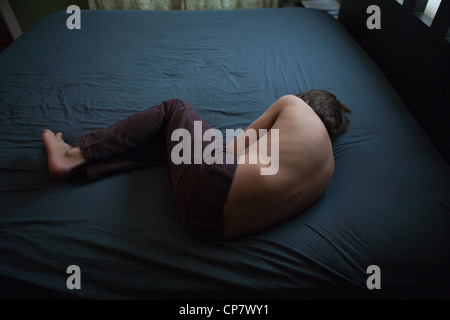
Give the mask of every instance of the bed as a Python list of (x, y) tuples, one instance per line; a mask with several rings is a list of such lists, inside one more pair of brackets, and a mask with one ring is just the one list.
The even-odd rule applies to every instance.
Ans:
[[(81, 11), (81, 30), (67, 30), (68, 13), (62, 12), (44, 18), (0, 54), (0, 298), (174, 299), (450, 299), (450, 204), (449, 200), (450, 174), (448, 165), (436, 150), (403, 101), (379, 69), (353, 39), (339, 21), (320, 11), (301, 8), (224, 11)], [(336, 169), (328, 188), (316, 203), (303, 213), (268, 230), (230, 241), (204, 242), (190, 236), (180, 224), (171, 197), (167, 171), (161, 166), (136, 170), (91, 183), (79, 178), (55, 183), (49, 177), (41, 133), (44, 128), (63, 132), (66, 141), (75, 145), (79, 135), (111, 124), (131, 114), (172, 98), (180, 98), (189, 102), (208, 123), (221, 130), (244, 128), (280, 96), (316, 88), (331, 91), (353, 110), (349, 131), (333, 143)], [(68, 289), (67, 282), (72, 273), (67, 270), (72, 265), (79, 266), (82, 289)], [(367, 284), (375, 278), (381, 285), (380, 289), (369, 289)], [(371, 266), (379, 266), (379, 272), (372, 271)]]

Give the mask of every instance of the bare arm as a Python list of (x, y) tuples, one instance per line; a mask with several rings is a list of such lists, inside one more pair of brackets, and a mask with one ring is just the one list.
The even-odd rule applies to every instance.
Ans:
[[(276, 101), (258, 118), (252, 123), (240, 134), (228, 145), (229, 150), (231, 150), (235, 155), (239, 155), (252, 144), (255, 142), (251, 135), (248, 135), (246, 140), (246, 132), (250, 129), (255, 130), (257, 134), (256, 139), (257, 141), (259, 138), (259, 129), (265, 129), (270, 130), (274, 124), (280, 113), (283, 108), (289, 105), (303, 102), (301, 99), (293, 95), (285, 95), (280, 98)], [(241, 139), (245, 139), (245, 143), (238, 143), (236, 142)]]

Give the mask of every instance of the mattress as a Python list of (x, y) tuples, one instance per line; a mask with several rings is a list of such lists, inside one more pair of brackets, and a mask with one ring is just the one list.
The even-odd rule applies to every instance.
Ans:
[[(0, 54), (0, 298), (169, 299), (312, 299), (357, 298), (379, 299), (428, 298), (450, 298), (450, 204), (449, 199), (450, 171), (388, 81), (337, 20), (319, 11), (300, 8), (225, 11), (81, 11), (81, 30), (70, 30), (66, 27), (67, 13), (59, 12), (40, 21)], [(221, 130), (245, 128), (280, 96), (310, 89), (324, 89), (332, 92), (353, 111), (348, 132), (334, 143), (335, 173), (327, 189), (317, 202), (306, 211), (270, 229), (230, 241), (204, 242), (190, 236), (180, 224), (172, 198), (167, 172), (164, 166), (149, 167), (89, 183), (80, 178), (59, 182), (52, 181), (48, 174), (46, 153), (40, 136), (43, 128), (62, 132), (67, 143), (76, 144), (79, 135), (107, 126), (129, 115), (173, 98), (187, 100), (210, 125)], [(81, 274), (81, 289), (69, 289), (67, 284), (72, 264), (78, 266)], [(371, 266), (377, 266), (380, 289), (370, 289)]]

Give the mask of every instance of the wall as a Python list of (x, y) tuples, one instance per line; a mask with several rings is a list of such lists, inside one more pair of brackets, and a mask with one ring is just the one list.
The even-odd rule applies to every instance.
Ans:
[(87, 0), (38, 0), (40, 1), (32, 0), (9, 0), (10, 5), (16, 17), (23, 32), (24, 32), (37, 22), (46, 16), (55, 13), (59, 11), (65, 11), (69, 5), (78, 5), (82, 9), (87, 9), (89, 8)]

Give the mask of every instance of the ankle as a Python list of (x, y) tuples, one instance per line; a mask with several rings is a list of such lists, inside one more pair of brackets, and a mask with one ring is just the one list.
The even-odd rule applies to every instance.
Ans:
[(70, 159), (79, 164), (81, 164), (85, 162), (85, 158), (83, 153), (80, 147), (78, 146), (74, 147), (73, 147), (66, 151), (65, 156)]

